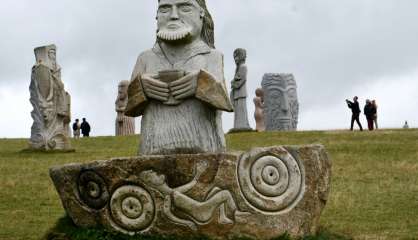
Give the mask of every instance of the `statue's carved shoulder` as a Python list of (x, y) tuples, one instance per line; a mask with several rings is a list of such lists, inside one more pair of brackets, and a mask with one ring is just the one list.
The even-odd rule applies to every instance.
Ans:
[(148, 63), (155, 59), (155, 53), (151, 50), (153, 49), (149, 49), (139, 54), (139, 55), (137, 58), (137, 59), (134, 70), (132, 74), (131, 79), (132, 80), (138, 76), (138, 74), (142, 74), (146, 72), (146, 67)]
[(242, 64), (238, 66), (237, 70), (236, 75), (235, 77), (239, 80), (244, 80), (244, 81), (246, 80), (246, 76), (248, 71), (247, 65), (246, 64)]
[(212, 49), (208, 55), (208, 58), (211, 60), (216, 61), (214, 62), (222, 64), (223, 67), (224, 56), (223, 53), (215, 49)]
[(32, 73), (35, 77), (37, 79), (48, 79), (50, 78), (52, 74), (52, 70), (47, 66), (43, 64), (35, 64), (32, 69)]
[(239, 67), (239, 71), (243, 71), (247, 72), (248, 70), (248, 68), (246, 64), (241, 64)]
[(214, 49), (212, 49), (207, 55), (207, 69), (210, 73), (214, 75), (215, 78), (219, 81), (224, 82), (224, 55), (220, 52)]

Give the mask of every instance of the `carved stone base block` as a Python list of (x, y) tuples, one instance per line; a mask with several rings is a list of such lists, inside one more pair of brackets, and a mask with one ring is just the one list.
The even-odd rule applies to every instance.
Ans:
[(248, 237), (262, 239), (268, 239), (279, 236), (287, 232), (293, 236), (302, 236), (315, 233), (318, 227), (321, 213), (327, 201), (330, 185), (331, 163), (324, 148), (318, 144), (310, 146), (292, 146), (261, 148), (256, 148), (248, 152), (237, 152), (222, 154), (174, 155), (162, 156), (141, 156), (134, 158), (125, 158), (94, 162), (87, 164), (73, 164), (51, 168), (50, 174), (66, 211), (77, 226), (84, 227), (103, 227), (128, 234), (151, 234), (187, 236), (197, 234), (201, 234), (220, 239), (231, 237)]

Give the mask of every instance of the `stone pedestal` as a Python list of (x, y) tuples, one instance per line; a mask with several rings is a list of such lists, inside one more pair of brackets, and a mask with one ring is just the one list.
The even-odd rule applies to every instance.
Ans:
[(256, 148), (248, 152), (238, 152), (219, 154), (178, 155), (156, 156), (141, 156), (134, 158), (125, 158), (94, 162), (87, 164), (73, 164), (51, 168), (50, 174), (66, 211), (76, 225), (87, 228), (101, 226), (108, 229), (128, 234), (154, 234), (187, 236), (201, 234), (220, 239), (238, 236), (262, 239), (271, 239), (287, 232), (294, 236), (302, 236), (315, 233), (319, 225), (319, 218), (327, 201), (330, 185), (331, 163), (323, 146), (313, 145), (299, 147), (293, 146)]

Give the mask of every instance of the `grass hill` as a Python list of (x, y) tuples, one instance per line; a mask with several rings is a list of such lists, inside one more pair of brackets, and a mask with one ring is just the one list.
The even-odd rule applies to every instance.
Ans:
[[(343, 239), (418, 239), (418, 128), (409, 130), (382, 130), (371, 132), (328, 131), (281, 133), (244, 133), (227, 135), (227, 141), (229, 150), (247, 150), (253, 147), (277, 145), (297, 145), (319, 143), (325, 145), (333, 162), (332, 188), (330, 198), (321, 220), (322, 236), (314, 239), (336, 239), (339, 235)], [(102, 160), (120, 156), (131, 156), (136, 155), (139, 142), (138, 136), (130, 137), (103, 137), (75, 140), (71, 141), (77, 152), (64, 154), (52, 153), (22, 153), (21, 150), (27, 147), (27, 139), (0, 139), (0, 240), (35, 239), (42, 239), (48, 231), (56, 226), (69, 225), (68, 221), (60, 220), (65, 215), (58, 196), (48, 175), (48, 167), (74, 162), (88, 162), (92, 160)]]

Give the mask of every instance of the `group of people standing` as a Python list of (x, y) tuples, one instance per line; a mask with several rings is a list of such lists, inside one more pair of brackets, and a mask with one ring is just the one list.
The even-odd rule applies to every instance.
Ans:
[(80, 123), (79, 119), (76, 119), (72, 126), (73, 131), (73, 135), (75, 139), (78, 139), (80, 137), (80, 133), (83, 134), (83, 137), (89, 137), (90, 135), (91, 128), (90, 124), (86, 121), (86, 118), (83, 118), (82, 121), (82, 123)]
[[(373, 129), (378, 129), (377, 114), (377, 104), (375, 100), (370, 101), (372, 100), (367, 99), (366, 101), (366, 105), (364, 107), (364, 113), (366, 117), (368, 125), (368, 129), (371, 131), (375, 130)], [(351, 109), (352, 113), (351, 124), (350, 130), (353, 131), (354, 126), (354, 122), (355, 122), (359, 125), (360, 131), (364, 131), (360, 121), (360, 114), (361, 112), (360, 107), (357, 96), (355, 96), (352, 101), (346, 99), (347, 106)]]

